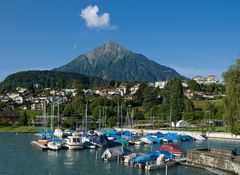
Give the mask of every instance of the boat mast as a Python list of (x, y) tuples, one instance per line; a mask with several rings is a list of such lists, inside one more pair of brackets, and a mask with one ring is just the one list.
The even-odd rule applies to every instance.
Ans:
[(88, 101), (87, 101), (85, 109), (85, 123), (84, 121), (85, 125), (85, 133), (87, 130), (87, 121), (88, 119), (87, 114), (88, 116), (87, 111)]
[(47, 121), (46, 108), (46, 103), (44, 100), (43, 107), (43, 115), (44, 123), (44, 127), (43, 125), (45, 132), (47, 129)]
[(120, 108), (121, 114), (121, 136), (123, 136), (123, 120), (122, 107), (122, 103), (121, 106), (121, 110)]
[(54, 100), (52, 100), (51, 113), (51, 130), (53, 130), (54, 126)]
[(101, 107), (99, 110), (99, 121), (98, 119), (99, 123), (99, 131), (101, 128), (101, 121), (102, 123), (101, 116)]
[(117, 108), (118, 106), (117, 111), (117, 127), (120, 127), (119, 123), (120, 125), (119, 118), (119, 101), (118, 99)]
[(57, 104), (58, 104), (57, 108), (58, 122), (58, 128), (60, 128), (60, 118), (59, 107), (59, 103), (60, 103), (58, 99)]

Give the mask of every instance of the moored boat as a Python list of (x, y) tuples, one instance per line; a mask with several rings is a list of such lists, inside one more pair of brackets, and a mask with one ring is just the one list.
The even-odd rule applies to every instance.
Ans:
[(174, 144), (165, 144), (163, 145), (158, 149), (162, 151), (167, 151), (174, 155), (178, 157), (181, 157), (183, 154), (183, 150), (176, 145)]
[(64, 140), (64, 145), (69, 149), (82, 149), (83, 147), (83, 146), (82, 142), (81, 137), (77, 136), (69, 136), (65, 139)]
[(59, 143), (55, 141), (51, 141), (47, 143), (47, 147), (52, 150), (59, 150), (61, 147), (61, 143)]

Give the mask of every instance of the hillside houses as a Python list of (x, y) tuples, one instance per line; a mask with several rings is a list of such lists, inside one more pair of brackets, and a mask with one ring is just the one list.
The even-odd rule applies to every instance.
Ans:
[(215, 75), (209, 75), (209, 76), (205, 78), (206, 77), (201, 76), (197, 76), (192, 79), (194, 80), (199, 84), (215, 84), (219, 83), (219, 82), (216, 77)]
[[(77, 94), (77, 89), (71, 88), (60, 89), (46, 88), (39, 88), (40, 85), (34, 85), (36, 91), (32, 92), (26, 88), (18, 87), (14, 90), (3, 91), (0, 95), (0, 102), (4, 103), (7, 109), (13, 110), (15, 109), (28, 110), (32, 110), (43, 111), (44, 102), (48, 104), (53, 101), (57, 101), (61, 104), (70, 102)], [(87, 89), (83, 89), (83, 93), (86, 95), (101, 96), (111, 98), (114, 96), (121, 96), (126, 99), (131, 100), (142, 85), (141, 83), (135, 83), (131, 83), (127, 84), (128, 83), (122, 83), (117, 87), (109, 86), (111, 87), (94, 87)], [(211, 93), (205, 89), (202, 93), (201, 90), (197, 91), (190, 90), (188, 87), (188, 81), (182, 81), (182, 85), (184, 88), (184, 92), (185, 96), (189, 98), (210, 99), (220, 98), (225, 95), (217, 91), (212, 91)], [(192, 78), (195, 80), (202, 86), (212, 85), (218, 82), (215, 75), (211, 75), (206, 78), (199, 76)], [(167, 85), (168, 81), (159, 81), (147, 85), (156, 88), (163, 89)]]

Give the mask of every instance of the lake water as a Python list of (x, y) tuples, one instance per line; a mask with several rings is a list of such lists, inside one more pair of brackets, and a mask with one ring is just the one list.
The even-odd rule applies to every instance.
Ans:
[[(38, 175), (126, 175), (124, 174), (135, 175), (143, 174), (152, 175), (165, 175), (165, 171), (164, 169), (147, 172), (144, 171), (135, 167), (124, 166), (123, 164), (119, 164), (115, 161), (104, 162), (100, 158), (104, 149), (92, 150), (80, 150), (76, 151), (66, 150), (61, 150), (57, 152), (48, 150), (49, 151), (41, 151), (29, 143), (34, 139), (34, 134), (0, 133), (0, 143), (1, 147), (0, 152), (0, 175), (31, 175), (29, 174)], [(207, 170), (197, 169), (179, 165), (171, 167), (168, 167), (168, 175), (215, 175)], [(240, 142), (234, 141), (223, 141), (209, 140), (210, 147), (232, 148), (236, 148), (238, 153), (240, 153)], [(175, 142), (186, 152), (193, 148), (205, 147), (208, 145), (207, 141), (203, 141), (199, 142)], [(147, 152), (157, 149), (161, 145), (145, 145), (140, 147), (130, 146), (128, 148), (136, 152)], [(95, 158), (97, 154), (98, 159)]]

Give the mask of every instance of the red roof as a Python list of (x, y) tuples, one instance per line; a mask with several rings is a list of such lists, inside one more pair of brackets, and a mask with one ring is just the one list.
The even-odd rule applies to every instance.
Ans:
[(163, 151), (167, 151), (171, 153), (181, 153), (182, 155), (183, 151), (183, 150), (176, 145), (174, 144), (165, 144), (161, 146), (159, 150)]

